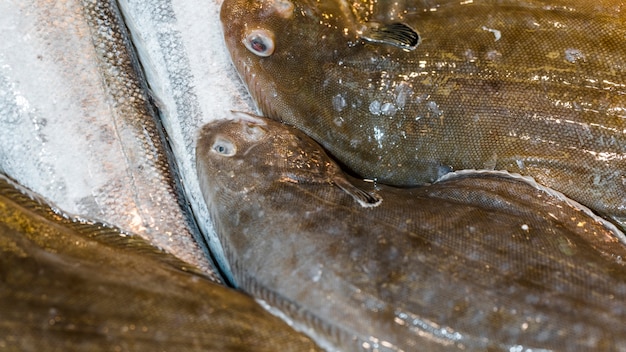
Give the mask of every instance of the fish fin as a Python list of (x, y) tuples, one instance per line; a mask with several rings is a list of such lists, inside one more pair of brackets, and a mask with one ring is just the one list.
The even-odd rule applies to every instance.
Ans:
[(420, 36), (416, 31), (407, 25), (399, 22), (388, 24), (383, 24), (376, 22), (368, 22), (365, 29), (361, 34), (361, 38), (367, 41), (392, 45), (408, 51), (413, 50), (416, 48), (420, 41)]
[(354, 198), (355, 201), (359, 203), (363, 207), (376, 207), (382, 202), (382, 198), (376, 195), (370, 193), (354, 185), (347, 180), (342, 178), (333, 179), (333, 183), (339, 188)]

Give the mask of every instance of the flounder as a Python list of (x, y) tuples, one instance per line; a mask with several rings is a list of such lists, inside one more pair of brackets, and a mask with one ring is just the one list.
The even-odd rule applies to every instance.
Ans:
[(323, 145), (336, 158), (362, 177), (393, 185), (409, 186), (431, 183), (447, 172), (464, 169), (496, 169), (531, 176), (542, 184), (555, 189), (626, 226), (626, 4), (623, 0), (583, 1), (540, 0), (398, 1), (225, 0), (221, 12), (226, 42), (237, 69), (264, 115), (297, 127)]
[[(363, 182), (342, 173), (321, 147), (300, 131), (269, 119), (247, 117), (213, 122), (202, 128), (197, 147), (197, 165), (202, 191), (239, 287), (281, 309), (297, 325), (328, 349), (385, 351), (488, 350), (626, 350), (626, 249), (621, 231), (579, 204), (524, 177), (495, 172), (460, 172), (432, 185), (409, 190)], [(365, 206), (355, 194), (354, 187), (376, 198), (378, 203)], [(337, 183), (351, 183), (353, 187), (337, 187)]]
[(319, 351), (318, 347), (308, 338), (296, 332), (279, 319), (267, 312), (249, 296), (215, 283), (198, 269), (148, 244), (145, 240), (107, 224), (69, 216), (5, 176), (0, 174), (0, 350), (7, 351), (253, 351)]

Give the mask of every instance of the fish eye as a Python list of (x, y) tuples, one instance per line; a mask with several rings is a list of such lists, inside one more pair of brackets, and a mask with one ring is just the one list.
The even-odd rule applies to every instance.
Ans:
[(254, 29), (244, 38), (243, 42), (246, 48), (253, 53), (258, 56), (263, 57), (267, 57), (273, 54), (275, 48), (274, 43), (273, 33), (265, 29)]
[(236, 153), (236, 147), (231, 141), (221, 137), (218, 137), (215, 141), (211, 149), (214, 152), (221, 155), (229, 157), (235, 155)]

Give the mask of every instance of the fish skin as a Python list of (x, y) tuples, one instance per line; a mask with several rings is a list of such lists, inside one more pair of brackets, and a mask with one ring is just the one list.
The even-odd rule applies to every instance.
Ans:
[(69, 350), (100, 351), (124, 350), (147, 351), (167, 350), (178, 351), (319, 351), (311, 340), (297, 333), (278, 318), (267, 312), (249, 296), (215, 283), (198, 269), (148, 244), (145, 240), (107, 224), (67, 215), (4, 175), (0, 175), (0, 346), (3, 351), (65, 351)]
[[(346, 175), (333, 174), (332, 160), (301, 131), (270, 119), (235, 119), (208, 123), (201, 131), (197, 146), (198, 174), (205, 198), (238, 286), (284, 311), (297, 326), (330, 350), (352, 351), (363, 350), (393, 351), (504, 350), (614, 351), (626, 349), (626, 246), (618, 240), (624, 236), (615, 226), (548, 189), (522, 177), (498, 172), (460, 172), (430, 186), (404, 189), (364, 182)], [(364, 207), (345, 191), (328, 182), (306, 181), (304, 174), (319, 180), (341, 177), (383, 199), (376, 207)], [(299, 175), (299, 183), (284, 177), (292, 174)], [(316, 176), (324, 168), (329, 175)], [(291, 164), (294, 155), (303, 156)]]
[(218, 282), (222, 281), (185, 197), (166, 137), (148, 92), (147, 85), (133, 50), (133, 44), (114, 0), (78, 0), (58, 1), (26, 0), (22, 1), (3, 1), (0, 5), (0, 23), (4, 24), (0, 36), (0, 165), (0, 169), (69, 212), (108, 222), (136, 234), (188, 262), (201, 267)]
[[(460, 1), (439, 1), (363, 2), (288, 0), (225, 0), (221, 12), (225, 38), (235, 66), (264, 115), (297, 127), (320, 143), (336, 158), (360, 176), (387, 184), (405, 186), (431, 183), (447, 172), (464, 169), (496, 169), (531, 176), (541, 184), (557, 190), (612, 219), (626, 229), (626, 65), (623, 59), (626, 55), (626, 4), (623, 0), (587, 1), (488, 0)], [(404, 22), (419, 33), (422, 42), (412, 51), (381, 43), (370, 43), (360, 37), (364, 22)], [(274, 36), (275, 51), (268, 57), (258, 57), (247, 50), (242, 42), (248, 32), (261, 27)], [(293, 5), (292, 13), (284, 15), (285, 2)]]

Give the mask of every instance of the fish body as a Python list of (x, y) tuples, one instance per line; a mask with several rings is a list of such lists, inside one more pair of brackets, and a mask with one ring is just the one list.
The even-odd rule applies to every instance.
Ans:
[(147, 351), (164, 350), (187, 351), (319, 351), (311, 340), (297, 333), (278, 318), (267, 312), (249, 296), (215, 283), (197, 268), (151, 245), (139, 237), (108, 224), (68, 215), (4, 175), (0, 175), (0, 349), (7, 351), (101, 351), (124, 350)]
[[(327, 348), (345, 351), (484, 350), (626, 350), (626, 276), (624, 234), (579, 204), (523, 177), (493, 172), (462, 172), (432, 185), (409, 190), (363, 182), (341, 173), (322, 149), (300, 131), (269, 119), (241, 119), (214, 122), (202, 128), (197, 147), (198, 172), (202, 189), (238, 286), (284, 311), (293, 322)], [(327, 180), (344, 180), (381, 200), (375, 206), (365, 206), (356, 200), (352, 191)]]
[[(589, 1), (487, 1), (364, 1), (360, 2), (289, 0), (225, 0), (221, 13), (226, 41), (234, 63), (264, 115), (299, 128), (324, 146), (334, 157), (362, 177), (393, 185), (407, 186), (431, 183), (447, 172), (464, 169), (504, 170), (534, 177), (537, 182), (556, 189), (626, 227), (626, 45), (626, 4), (621, 0)], [(405, 33), (412, 30), (419, 38), (411, 47)]]
[(113, 224), (138, 235), (184, 260), (212, 273), (215, 281), (221, 281), (183, 191), (168, 143), (156, 111), (148, 94), (147, 86), (116, 1), (29, 1), (5, 1), (0, 4), (0, 21), (3, 25), (0, 37), (0, 169), (69, 212)]

